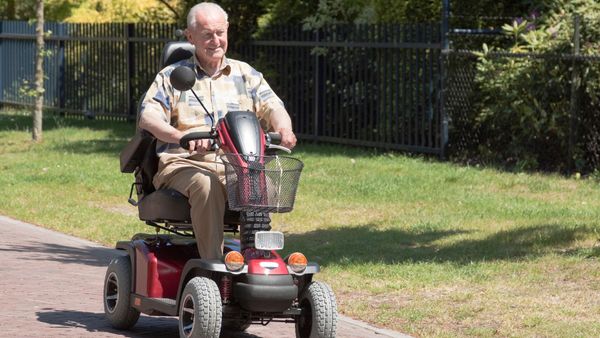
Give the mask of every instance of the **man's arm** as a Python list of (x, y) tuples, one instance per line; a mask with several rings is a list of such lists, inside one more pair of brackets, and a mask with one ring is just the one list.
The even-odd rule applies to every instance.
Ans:
[[(175, 102), (175, 98), (170, 96), (171, 91), (167, 90), (163, 76), (160, 73), (155, 79), (149, 90), (147, 91), (138, 125), (140, 128), (152, 133), (158, 139), (167, 143), (179, 144), (180, 140), (186, 133), (174, 127), (167, 122), (170, 115), (170, 109), (173, 108), (171, 103)], [(195, 150), (199, 152), (205, 152), (210, 148), (210, 144), (209, 140), (198, 140), (189, 142), (189, 152), (191, 153)]]
[(184, 133), (178, 130), (169, 124), (160, 119), (148, 117), (144, 114), (142, 114), (139, 123), (139, 127), (151, 133), (158, 139), (164, 142), (169, 143), (179, 143), (179, 141), (184, 134)]
[[(160, 119), (146, 117), (143, 113), (139, 122), (139, 127), (153, 134), (158, 139), (164, 142), (169, 143), (179, 144), (180, 140), (187, 133), (177, 129)], [(211, 145), (210, 140), (205, 139), (201, 140), (190, 141), (188, 150), (190, 154), (195, 151), (199, 153), (204, 153), (211, 149)]]
[(285, 109), (274, 109), (270, 115), (270, 123), (273, 130), (281, 134), (281, 143), (280, 145), (290, 149), (294, 148), (297, 142), (295, 134), (293, 132), (291, 119), (289, 115)]

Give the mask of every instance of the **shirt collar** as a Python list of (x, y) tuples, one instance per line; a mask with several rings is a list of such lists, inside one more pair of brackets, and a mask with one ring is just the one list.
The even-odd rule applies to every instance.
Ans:
[[(231, 71), (231, 66), (229, 61), (224, 55), (221, 63), (221, 67), (213, 76), (213, 78), (217, 78), (221, 76), (222, 75), (229, 76), (229, 75)], [(193, 57), (193, 61), (197, 68), (197, 70), (205, 74), (207, 74), (200, 64), (199, 60), (198, 60), (196, 55), (194, 53)]]

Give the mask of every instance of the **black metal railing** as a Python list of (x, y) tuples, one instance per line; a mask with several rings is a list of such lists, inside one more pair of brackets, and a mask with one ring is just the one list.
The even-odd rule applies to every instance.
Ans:
[[(172, 40), (174, 26), (162, 24), (79, 24), (47, 23), (45, 29), (48, 33), (46, 38), (45, 79), (45, 106), (65, 111), (95, 116), (110, 116), (126, 118), (134, 114), (135, 103), (156, 74), (162, 47), (165, 42)], [(1, 21), (0, 26), (0, 56), (1, 60), (0, 77), (0, 103), (32, 104), (34, 99), (26, 94), (34, 78), (35, 38), (34, 26), (21, 21)]]
[[(510, 24), (518, 18), (503, 17), (476, 18), (487, 29), (471, 29), (459, 25), (470, 17), (458, 17), (448, 31), (450, 46), (446, 58), (444, 85), (444, 107), (451, 122), (448, 151), (451, 155), (471, 161), (503, 162), (511, 166), (525, 165), (531, 169), (557, 170), (565, 172), (579, 171), (592, 172), (600, 168), (600, 111), (597, 102), (593, 102), (594, 93), (587, 93), (598, 80), (597, 76), (600, 65), (600, 53), (581, 55), (577, 46), (598, 42), (584, 40), (579, 28), (589, 25), (596, 25), (600, 22), (583, 22), (576, 16), (572, 16), (573, 25), (566, 34), (570, 36), (571, 48), (558, 52), (508, 52), (514, 38), (502, 32), (501, 25)], [(507, 105), (505, 116), (517, 115), (511, 123), (524, 129), (534, 123), (542, 129), (535, 138), (521, 144), (510, 141), (519, 137), (509, 129), (486, 129), (478, 122), (484, 110), (490, 108), (484, 99), (480, 86), (482, 81), (489, 81), (478, 68), (479, 58), (484, 43), (494, 49), (485, 57), (496, 65), (506, 64), (512, 62), (529, 64), (536, 74), (528, 74), (531, 78), (529, 87), (522, 88), (522, 83), (507, 83), (508, 88), (521, 88), (524, 99), (534, 122), (520, 120), (517, 113)], [(502, 152), (513, 147), (521, 153), (507, 155)], [(508, 93), (497, 92), (497, 100), (501, 101)], [(498, 75), (509, 79), (507, 72)], [(583, 70), (596, 70), (589, 73)]]
[[(439, 23), (413, 25), (334, 25), (315, 31), (307, 31), (298, 26), (269, 27), (259, 39), (230, 47), (229, 56), (247, 61), (262, 72), (285, 103), (293, 119), (295, 128), (300, 138), (350, 144), (372, 146), (442, 155), (446, 141), (442, 132), (441, 85), (441, 36)], [(47, 48), (50, 52), (46, 59), (45, 104), (50, 108), (96, 117), (105, 116), (130, 119), (135, 116), (136, 103), (156, 74), (161, 51), (165, 42), (174, 39), (174, 26), (161, 24), (66, 24), (48, 23), (45, 28), (53, 32), (47, 36)], [(22, 94), (28, 86), (27, 79), (33, 79), (35, 50), (34, 27), (24, 22), (0, 21), (0, 103), (31, 104), (33, 99)]]

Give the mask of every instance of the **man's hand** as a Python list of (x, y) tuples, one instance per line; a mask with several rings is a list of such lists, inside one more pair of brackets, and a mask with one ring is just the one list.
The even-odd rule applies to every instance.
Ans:
[(282, 128), (276, 131), (281, 134), (281, 141), (280, 145), (289, 149), (293, 149), (295, 147), (297, 140), (295, 135), (291, 129), (286, 128)]
[(189, 142), (189, 146), (188, 150), (191, 155), (194, 151), (199, 154), (204, 154), (208, 152), (212, 148), (212, 144), (211, 140), (207, 139), (202, 139), (198, 140), (193, 140)]

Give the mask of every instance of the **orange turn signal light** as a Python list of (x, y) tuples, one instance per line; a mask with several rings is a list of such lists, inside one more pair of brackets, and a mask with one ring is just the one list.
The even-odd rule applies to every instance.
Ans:
[(240, 252), (236, 251), (230, 251), (225, 255), (224, 262), (228, 270), (233, 271), (237, 271), (243, 268), (244, 264), (244, 258)]
[(287, 261), (288, 266), (292, 269), (291, 270), (297, 273), (301, 273), (302, 272), (306, 269), (308, 261), (304, 254), (297, 252), (296, 252), (289, 255)]

